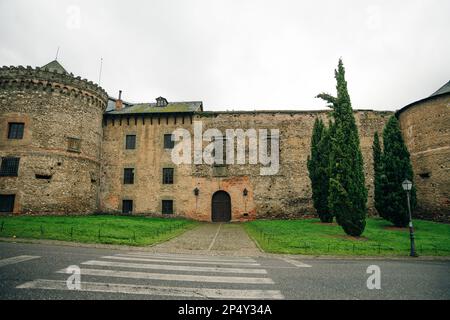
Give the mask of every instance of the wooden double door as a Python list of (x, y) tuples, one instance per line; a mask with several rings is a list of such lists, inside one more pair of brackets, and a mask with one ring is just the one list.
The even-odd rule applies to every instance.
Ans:
[(213, 195), (212, 202), (212, 222), (231, 222), (231, 197), (227, 192), (223, 191), (218, 191)]

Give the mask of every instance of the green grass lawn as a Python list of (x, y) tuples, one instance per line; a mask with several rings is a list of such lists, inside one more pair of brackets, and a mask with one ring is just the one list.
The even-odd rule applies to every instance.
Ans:
[[(367, 219), (367, 227), (361, 238), (357, 239), (346, 236), (342, 228), (336, 225), (322, 225), (318, 219), (296, 220), (261, 220), (245, 223), (244, 227), (252, 238), (256, 240), (265, 252), (278, 253), (316, 255), (357, 255), (380, 256), (409, 256), (410, 241), (409, 236), (409, 229), (388, 229), (393, 226), (387, 221), (377, 218)], [(415, 224), (416, 246), (419, 255), (430, 256), (450, 256), (450, 225), (417, 220), (413, 223)]]
[(149, 245), (169, 239), (182, 233), (189, 228), (193, 227), (198, 224), (193, 221), (178, 219), (149, 218), (145, 217), (105, 216), (45, 216), (41, 217), (25, 216), (19, 216), (17, 217), (0, 217), (0, 237), (7, 238), (15, 237), (29, 239), (46, 239), (88, 243), (115, 244), (121, 245), (142, 246)]

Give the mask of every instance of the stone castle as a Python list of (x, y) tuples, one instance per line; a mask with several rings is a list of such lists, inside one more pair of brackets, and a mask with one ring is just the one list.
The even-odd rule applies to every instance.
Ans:
[[(42, 67), (4, 67), (0, 69), (0, 212), (47, 214), (74, 214), (115, 213), (178, 216), (205, 221), (240, 221), (261, 218), (295, 218), (313, 214), (310, 183), (306, 162), (309, 154), (312, 129), (315, 118), (320, 117), (327, 120), (330, 111), (299, 111), (209, 112), (204, 110), (202, 102), (170, 102), (160, 96), (155, 103), (134, 104), (112, 98), (98, 85), (67, 72), (56, 60)], [(450, 81), (433, 95), (409, 105), (395, 113), (400, 120), (404, 136), (412, 158), (418, 195), (417, 217), (450, 222)], [(195, 121), (201, 121), (204, 129), (217, 128), (223, 132), (227, 129), (280, 129), (280, 169), (274, 176), (260, 176), (260, 165), (220, 165), (190, 164), (174, 165), (171, 156), (173, 145), (171, 134), (175, 129), (182, 128), (192, 132)], [(369, 198), (368, 209), (374, 214), (373, 201), (372, 141), (375, 130), (381, 133), (386, 122), (394, 113), (358, 109), (354, 114), (359, 128)]]

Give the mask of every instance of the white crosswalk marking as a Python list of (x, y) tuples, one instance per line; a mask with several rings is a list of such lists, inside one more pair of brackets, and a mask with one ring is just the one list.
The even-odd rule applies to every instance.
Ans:
[[(232, 277), (230, 276), (202, 276), (198, 275), (176, 274), (163, 274), (157, 273), (135, 272), (99, 269), (81, 269), (81, 275), (84, 276), (88, 275), (93, 276), (114, 277), (123, 278), (155, 280), (177, 281), (200, 282), (223, 283), (254, 284), (273, 284), (273, 280), (269, 278)], [(58, 271), (58, 273), (66, 273), (66, 269)]]
[[(240, 257), (235, 257), (165, 254), (156, 254), (145, 252), (129, 252), (108, 256), (103, 256), (95, 260), (86, 261), (81, 263), (81, 292), (89, 292), (144, 295), (154, 298), (161, 296), (215, 299), (285, 299), (280, 290), (273, 290), (275, 283), (268, 275), (267, 271), (254, 258)], [(38, 279), (19, 285), (18, 289), (33, 289), (70, 291), (66, 284), (67, 275), (71, 274), (67, 268), (55, 272), (65, 277), (56, 280)]]
[(122, 260), (129, 261), (152, 262), (170, 263), (183, 264), (195, 264), (218, 265), (241, 266), (261, 266), (257, 263), (227, 262), (208, 261), (186, 260), (175, 260), (159, 258), (155, 258), (136, 256), (132, 256), (124, 255), (120, 254), (115, 256), (105, 256), (101, 258), (105, 259)]
[(247, 263), (255, 263), (256, 261), (250, 258), (233, 258), (217, 256), (192, 256), (192, 257), (184, 255), (162, 254), (150, 254), (146, 253), (132, 252), (134, 253), (123, 254), (119, 254), (116, 256), (125, 256), (129, 257), (132, 256), (152, 258), (158, 258), (174, 260), (180, 260), (199, 261), (222, 262)]
[[(223, 289), (194, 288), (186, 287), (165, 287), (140, 285), (118, 284), (83, 282), (80, 291), (115, 293), (133, 294), (159, 296), (192, 297), (199, 298), (222, 299), (284, 299), (284, 296), (277, 290), (245, 290)], [(65, 281), (49, 280), (40, 280), (31, 281), (17, 287), (21, 289), (38, 289), (61, 290), (68, 290)]]
[(189, 271), (206, 272), (229, 273), (257, 274), (267, 274), (267, 271), (263, 269), (256, 269), (234, 268), (207, 267), (189, 266), (176, 266), (168, 265), (150, 264), (132, 263), (120, 262), (98, 261), (93, 260), (93, 261), (82, 262), (82, 265), (84, 265), (114, 267), (141, 269), (165, 270), (176, 271)]
[(22, 255), (23, 256), (18, 256), (10, 258), (8, 258), (0, 260), (0, 267), (2, 267), (8, 265), (19, 263), (31, 260), (40, 258), (40, 256), (36, 256)]
[(302, 268), (311, 268), (311, 265), (306, 264), (299, 261), (287, 258), (284, 258), (283, 260), (297, 267)]

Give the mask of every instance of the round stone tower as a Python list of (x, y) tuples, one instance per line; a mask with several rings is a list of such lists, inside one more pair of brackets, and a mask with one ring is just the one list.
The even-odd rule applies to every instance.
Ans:
[(432, 95), (409, 105), (397, 112), (405, 140), (410, 153), (415, 175), (414, 180), (417, 190), (417, 208), (415, 213), (417, 217), (450, 223), (450, 125), (450, 81)]
[(0, 211), (19, 213), (94, 213), (98, 208), (98, 198), (102, 133), (102, 119), (108, 100), (108, 95), (101, 87), (89, 81), (68, 73), (56, 60), (40, 68), (22, 67), (1, 67), (0, 72), (0, 155), (1, 159), (0, 180)]

